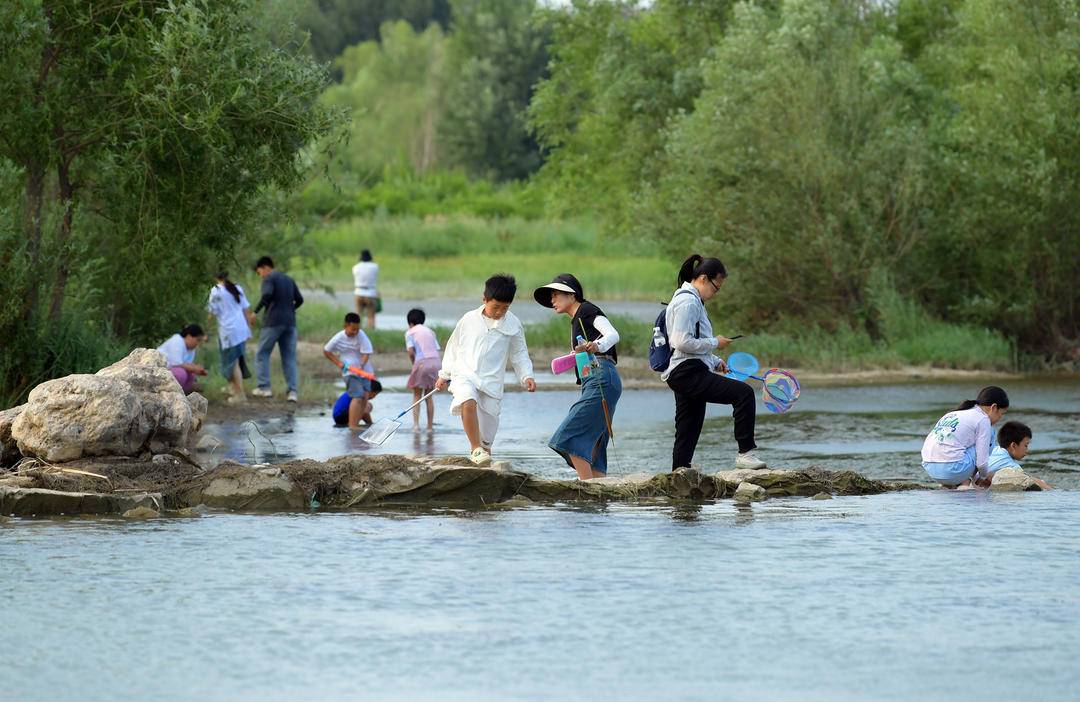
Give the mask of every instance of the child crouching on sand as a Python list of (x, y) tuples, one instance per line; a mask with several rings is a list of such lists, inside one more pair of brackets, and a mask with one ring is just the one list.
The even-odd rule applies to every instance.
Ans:
[(922, 451), (923, 466), (929, 476), (945, 487), (967, 486), (973, 483), (982, 486), (988, 486), (991, 476), (987, 469), (993, 438), (991, 426), (999, 421), (1008, 410), (1009, 400), (1005, 390), (996, 386), (983, 387), (976, 400), (966, 400), (955, 410), (944, 415), (925, 439)]
[(488, 465), (491, 461), (491, 450), (498, 427), (508, 357), (527, 392), (534, 392), (536, 387), (522, 324), (509, 308), (516, 294), (516, 280), (510, 275), (496, 275), (486, 280), (482, 306), (465, 314), (458, 322), (446, 346), (436, 388), (444, 391), (448, 386), (452, 395), (451, 413), (459, 416), (471, 447), (470, 459), (476, 465)]

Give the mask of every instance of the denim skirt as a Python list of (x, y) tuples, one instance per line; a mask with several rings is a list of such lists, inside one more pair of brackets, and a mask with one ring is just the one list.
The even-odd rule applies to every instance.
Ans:
[(622, 391), (621, 379), (614, 363), (607, 358), (599, 358), (599, 365), (582, 383), (580, 398), (571, 406), (567, 415), (550, 440), (548, 445), (565, 459), (572, 468), (571, 456), (575, 456), (588, 462), (595, 472), (607, 473), (607, 446), (610, 439), (602, 401), (606, 400), (609, 417), (613, 423), (616, 406)]

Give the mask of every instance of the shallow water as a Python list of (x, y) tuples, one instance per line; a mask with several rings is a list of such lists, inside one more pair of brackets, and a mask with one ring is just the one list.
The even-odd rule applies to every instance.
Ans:
[(777, 700), (1072, 700), (1080, 686), (1080, 522), (1080, 491), (1019, 494), (931, 491), (817, 501), (785, 498), (742, 507), (728, 501), (702, 505), (539, 508), (510, 510), (261, 515), (222, 514), (136, 523), (108, 520), (27, 521), (0, 526), (0, 581), (6, 602), (0, 639), (5, 656), (0, 697), (12, 700), (278, 700), (311, 699), (446, 700), (712, 700), (736, 697)]
[[(127, 522), (117, 519), (13, 520), (0, 526), (0, 589), (5, 595), (0, 641), (0, 700), (278, 700), (311, 699), (436, 700), (710, 700), (740, 697), (775, 700), (1074, 700), (1080, 684), (1080, 577), (1080, 383), (1011, 383), (1012, 417), (1032, 424), (1036, 435), (1027, 469), (1063, 489), (1042, 493), (919, 491), (818, 501), (788, 497), (754, 504), (592, 505), (479, 510), (403, 510), (265, 515), (208, 513), (198, 518)], [(774, 465), (856, 469), (874, 477), (922, 479), (917, 450), (932, 421), (974, 388), (959, 384), (805, 389), (796, 411), (783, 416), (760, 414), (761, 453)], [(257, 422), (266, 439), (250, 425), (211, 425), (204, 458), (275, 461), (300, 456), (323, 458), (365, 448), (315, 409)], [(546, 390), (507, 395), (496, 454), (535, 474), (571, 476), (544, 444), (576, 392)], [(618, 407), (615, 473), (667, 469), (672, 429), (670, 392), (628, 389)], [(459, 425), (445, 416), (448, 397), (441, 396), (438, 432), (413, 437), (408, 426), (378, 451), (452, 453), (463, 449)], [(706, 467), (724, 467), (734, 451), (728, 414), (711, 412), (697, 459)], [(379, 411), (404, 405), (405, 393), (390, 390), (378, 399)]]
[[(815, 465), (835, 470), (853, 469), (875, 478), (924, 480), (919, 454), (924, 437), (940, 415), (979, 389), (977, 382), (837, 387), (807, 387), (793, 412), (782, 415), (770, 414), (759, 401), (757, 435), (761, 456), (775, 467), (796, 468)], [(334, 428), (327, 409), (309, 409), (244, 424), (211, 425), (203, 430), (202, 455), (211, 462), (227, 458), (248, 462), (276, 462), (302, 456), (319, 459), (355, 452), (447, 455), (468, 453), (459, 419), (449, 416), (449, 394), (436, 395), (436, 430), (413, 434), (410, 414), (399, 431), (381, 447), (370, 447), (343, 428)], [(1009, 383), (1012, 408), (1006, 418), (1026, 422), (1036, 434), (1024, 468), (1053, 484), (1074, 489), (1080, 484), (1080, 383), (1027, 381)], [(538, 393), (510, 392), (505, 397), (494, 457), (512, 461), (515, 467), (546, 477), (575, 477), (575, 473), (545, 445), (577, 394), (576, 390), (543, 389), (553, 378), (541, 376)], [(615, 413), (616, 446), (609, 456), (610, 475), (670, 469), (674, 403), (670, 390), (656, 389), (625, 390)], [(735, 454), (729, 407), (711, 406), (695, 461), (705, 470), (729, 468)], [(375, 417), (394, 415), (412, 402), (411, 393), (402, 392), (405, 376), (385, 379), (389, 389), (376, 399)]]

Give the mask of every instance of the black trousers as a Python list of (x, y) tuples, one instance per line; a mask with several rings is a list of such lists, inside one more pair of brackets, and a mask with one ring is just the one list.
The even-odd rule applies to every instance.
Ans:
[(672, 469), (690, 466), (702, 428), (708, 403), (733, 405), (734, 435), (741, 453), (757, 448), (754, 439), (756, 411), (756, 400), (753, 388), (746, 383), (724, 377), (710, 371), (703, 362), (696, 360), (687, 360), (678, 365), (666, 382), (674, 392), (676, 401), (675, 422), (675, 436), (672, 459)]

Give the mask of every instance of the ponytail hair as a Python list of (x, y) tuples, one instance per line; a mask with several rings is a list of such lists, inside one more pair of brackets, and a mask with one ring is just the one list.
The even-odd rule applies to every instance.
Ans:
[(196, 337), (201, 337), (205, 336), (203, 329), (197, 324), (189, 324), (181, 329), (179, 333), (180, 337), (185, 337), (189, 336)]
[(996, 405), (1000, 408), (1009, 408), (1009, 399), (1005, 390), (997, 386), (988, 386), (981, 389), (975, 400), (965, 400), (957, 407), (955, 411), (967, 410), (977, 406), (985, 406)]
[(718, 258), (704, 258), (699, 254), (692, 254), (683, 263), (679, 271), (677, 285), (689, 282), (702, 275), (706, 275), (710, 279), (718, 277), (727, 278), (726, 268)]
[(226, 289), (234, 298), (238, 305), (241, 301), (241, 296), (239, 288), (229, 279), (227, 272), (222, 271), (217, 274), (217, 279), (222, 281)]

